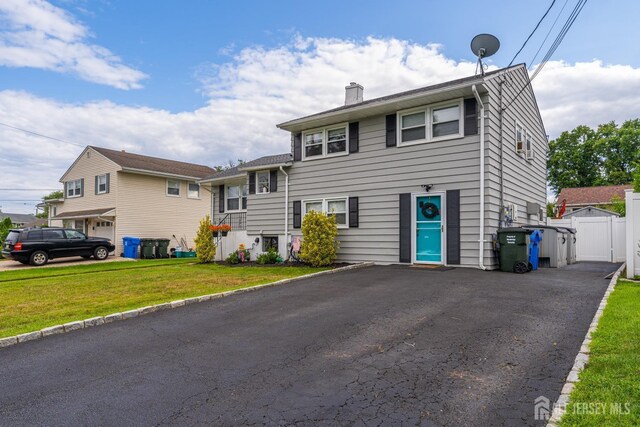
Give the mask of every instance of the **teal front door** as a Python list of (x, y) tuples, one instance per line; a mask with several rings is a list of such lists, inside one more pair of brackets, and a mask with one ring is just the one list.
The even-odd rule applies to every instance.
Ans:
[(432, 263), (438, 264), (443, 263), (442, 251), (443, 243), (442, 202), (442, 196), (438, 195), (430, 195), (426, 196), (416, 196), (415, 203), (415, 262)]

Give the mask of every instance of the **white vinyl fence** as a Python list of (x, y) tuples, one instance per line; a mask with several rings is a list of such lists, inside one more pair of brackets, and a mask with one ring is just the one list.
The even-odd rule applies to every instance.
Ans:
[(573, 217), (565, 219), (548, 219), (548, 225), (567, 227), (573, 228), (577, 230), (576, 239), (576, 253), (577, 261), (593, 261), (616, 262), (624, 262), (626, 258), (626, 218), (604, 217)]
[(640, 275), (640, 193), (634, 193), (630, 190), (626, 190), (625, 194), (626, 208), (626, 236), (627, 234), (626, 249), (627, 278), (632, 278), (636, 275)]

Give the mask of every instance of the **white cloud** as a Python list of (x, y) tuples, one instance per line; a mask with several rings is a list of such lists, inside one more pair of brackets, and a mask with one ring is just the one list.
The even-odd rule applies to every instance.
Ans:
[[(211, 165), (223, 164), (234, 159), (251, 159), (262, 155), (286, 152), (291, 148), (288, 133), (274, 128), (280, 122), (341, 105), (344, 101), (344, 86), (353, 80), (365, 85), (365, 99), (471, 75), (475, 70), (475, 63), (453, 61), (444, 55), (439, 45), (421, 45), (401, 40), (370, 38), (360, 41), (297, 37), (290, 44), (270, 49), (255, 47), (242, 50), (228, 64), (201, 67), (199, 75), (203, 82), (203, 92), (208, 98), (207, 105), (194, 111), (176, 113), (150, 108), (121, 106), (108, 101), (79, 104), (62, 103), (37, 97), (25, 92), (0, 91), (0, 115), (4, 122), (66, 140)], [(629, 66), (611, 66), (594, 61), (574, 65), (561, 62), (550, 62), (533, 83), (547, 131), (552, 137), (579, 124), (595, 125), (609, 121), (640, 117), (640, 70)], [(0, 149), (7, 158), (3, 163), (3, 186), (55, 186), (58, 179), (82, 149), (0, 127)], [(0, 192), (0, 200), (8, 195)]]
[(141, 87), (140, 81), (147, 77), (144, 73), (123, 64), (121, 59), (105, 48), (89, 42), (90, 34), (87, 28), (63, 10), (43, 0), (1, 0), (0, 5), (0, 57), (0, 65), (11, 67), (26, 67), (43, 69), (64, 73), (73, 73), (85, 80), (122, 89), (136, 89)]

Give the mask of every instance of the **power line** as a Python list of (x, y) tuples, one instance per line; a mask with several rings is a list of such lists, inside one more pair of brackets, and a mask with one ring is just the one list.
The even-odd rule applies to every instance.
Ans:
[(559, 46), (577, 18), (588, 0), (578, 0), (573, 10), (551, 46), (529, 80), (520, 90), (516, 95), (503, 110), (505, 110), (515, 102), (516, 100), (531, 83), (542, 70), (548, 61)]
[(537, 30), (542, 22), (545, 18), (551, 9), (554, 5), (556, 0), (553, 0), (548, 8), (542, 17), (538, 22), (533, 30), (527, 38), (523, 44), (514, 56), (513, 58), (507, 67), (507, 68), (511, 66), (517, 57), (521, 52), (524, 48), (530, 39)]
[(72, 142), (53, 137), (36, 132), (17, 127), (15, 126), (0, 122), (0, 125), (16, 130), (18, 130), (32, 135), (41, 137), (68, 144), (80, 147), (84, 147), (84, 145), (79, 144)]
[(545, 37), (533, 58), (533, 59), (528, 63), (532, 65), (543, 47), (561, 15), (565, 8), (569, 0), (565, 0), (565, 1), (561, 9)]
[(55, 191), (59, 190), (62, 191), (62, 189), (60, 188), (0, 188), (0, 191)]

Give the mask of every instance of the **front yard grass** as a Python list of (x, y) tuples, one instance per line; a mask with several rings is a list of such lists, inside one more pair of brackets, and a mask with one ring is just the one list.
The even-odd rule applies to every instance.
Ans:
[(234, 267), (212, 264), (203, 265), (197, 264), (191, 259), (170, 260), (142, 260), (135, 262), (118, 262), (67, 267), (22, 269), (18, 271), (0, 272), (0, 338), (37, 330), (62, 323), (115, 313), (174, 300), (238, 289), (321, 271), (326, 269), (303, 266), (263, 267)]
[(617, 282), (615, 290), (610, 296), (606, 307), (597, 329), (592, 338), (589, 361), (585, 369), (580, 375), (580, 380), (570, 397), (570, 401), (565, 415), (561, 421), (561, 426), (640, 426), (640, 285), (622, 279)]

